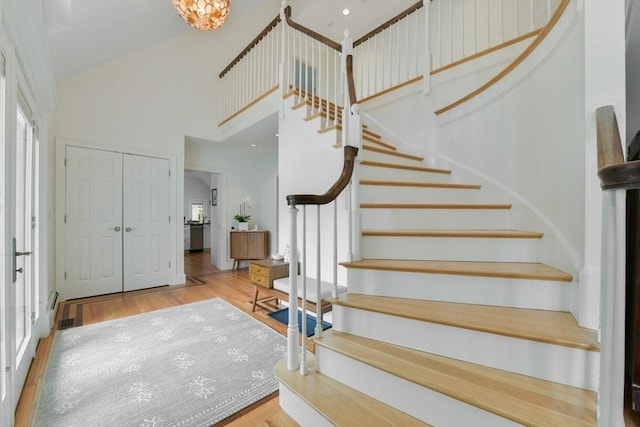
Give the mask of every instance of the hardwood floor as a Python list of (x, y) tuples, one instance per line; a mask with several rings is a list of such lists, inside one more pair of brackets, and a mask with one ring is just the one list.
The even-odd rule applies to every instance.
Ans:
[[(185, 254), (185, 272), (187, 276), (186, 285), (166, 286), (144, 290), (72, 300), (60, 303), (52, 331), (48, 337), (44, 337), (40, 341), (16, 410), (16, 427), (30, 426), (40, 388), (44, 374), (53, 337), (60, 321), (65, 319), (75, 327), (142, 313), (216, 297), (220, 297), (286, 336), (286, 325), (271, 319), (265, 310), (257, 307), (255, 312), (251, 313), (254, 288), (249, 282), (247, 269), (236, 271), (220, 271), (209, 263), (210, 252)], [(278, 406), (277, 392), (244, 411), (216, 425), (223, 426), (285, 425), (282, 420), (287, 420), (288, 425), (296, 425)]]

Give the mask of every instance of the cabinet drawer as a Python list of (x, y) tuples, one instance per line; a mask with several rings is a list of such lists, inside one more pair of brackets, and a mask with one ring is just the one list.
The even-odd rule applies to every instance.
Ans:
[(251, 263), (250, 266), (250, 272), (252, 275), (256, 275), (269, 276), (269, 268), (258, 265)]
[(250, 279), (251, 283), (267, 288), (271, 288), (272, 287), (272, 283), (270, 279), (266, 276), (254, 274), (253, 273), (250, 275)]

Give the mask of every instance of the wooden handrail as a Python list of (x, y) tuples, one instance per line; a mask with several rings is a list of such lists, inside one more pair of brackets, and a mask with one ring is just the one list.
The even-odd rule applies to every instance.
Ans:
[(354, 105), (357, 101), (356, 94), (355, 84), (353, 72), (353, 55), (347, 55), (346, 60), (346, 76), (348, 85), (348, 89), (350, 105)]
[(328, 191), (322, 195), (310, 195), (306, 194), (292, 195), (288, 195), (286, 198), (289, 206), (304, 205), (321, 205), (329, 203), (336, 199), (339, 195), (350, 182), (353, 172), (355, 164), (355, 158), (358, 152), (358, 148), (356, 147), (346, 145), (344, 148), (344, 160), (342, 173), (338, 179)]
[(281, 19), (279, 14), (243, 49), (239, 55), (235, 57), (233, 61), (219, 74), (219, 78), (221, 78), (228, 72), (246, 55), (274, 28), (275, 28)]
[(601, 107), (596, 110), (597, 144), (598, 166), (598, 175), (601, 181), (601, 186), (603, 190), (626, 189), (640, 189), (640, 161), (625, 162), (623, 154), (621, 142), (615, 111), (613, 106), (609, 105)]
[(568, 5), (571, 0), (561, 0), (556, 10), (541, 32), (537, 36), (525, 50), (501, 71), (491, 79), (467, 95), (450, 104), (435, 111), (436, 116), (442, 114), (470, 100), (494, 85), (501, 80), (526, 59), (546, 37), (551, 31)]
[(373, 37), (377, 34), (383, 31), (399, 21), (422, 7), (423, 7), (423, 1), (421, 0), (416, 3), (394, 17), (377, 27), (373, 30), (361, 37), (352, 44), (354, 48), (360, 44)]
[(319, 41), (324, 44), (340, 52), (342, 51), (342, 45), (312, 30), (297, 23), (291, 19), (291, 6), (287, 6), (285, 9), (285, 14), (288, 25), (314, 39)]

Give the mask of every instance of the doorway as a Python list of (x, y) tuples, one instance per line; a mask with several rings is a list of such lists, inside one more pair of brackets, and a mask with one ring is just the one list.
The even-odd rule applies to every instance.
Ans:
[[(207, 258), (211, 268), (216, 269), (223, 265), (221, 257), (220, 222), (220, 201), (222, 197), (222, 190), (220, 174), (193, 170), (184, 170), (184, 242), (185, 264), (185, 274), (189, 274), (187, 265), (193, 257), (188, 258), (189, 254), (201, 251), (205, 253), (206, 257), (197, 257), (201, 260)], [(197, 232), (202, 229), (202, 247), (195, 245), (197, 241)]]
[(169, 284), (170, 258), (169, 251), (170, 229), (169, 183), (169, 160), (90, 148), (67, 146), (65, 154), (65, 187), (66, 197), (65, 214), (66, 236), (65, 297), (76, 298), (140, 289)]

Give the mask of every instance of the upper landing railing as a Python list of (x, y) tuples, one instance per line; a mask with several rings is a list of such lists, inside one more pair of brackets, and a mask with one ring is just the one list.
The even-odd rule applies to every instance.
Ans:
[[(495, 51), (531, 39), (531, 44), (537, 44), (570, 0), (421, 0), (353, 42), (353, 65), (355, 88), (361, 103), (399, 87), (422, 80), (424, 92), (430, 91), (430, 76)], [(283, 95), (295, 89), (297, 95), (312, 98), (313, 105), (329, 102), (337, 112), (342, 101), (340, 82), (341, 44), (298, 24), (292, 19), (290, 6), (286, 6), (218, 76), (224, 80), (224, 119), (221, 126), (280, 88)], [(511, 63), (500, 75), (483, 85), (480, 92), (516, 67)], [(335, 125), (336, 115), (330, 114), (324, 125)], [(533, 49), (524, 46), (522, 55), (515, 61), (520, 61)]]

